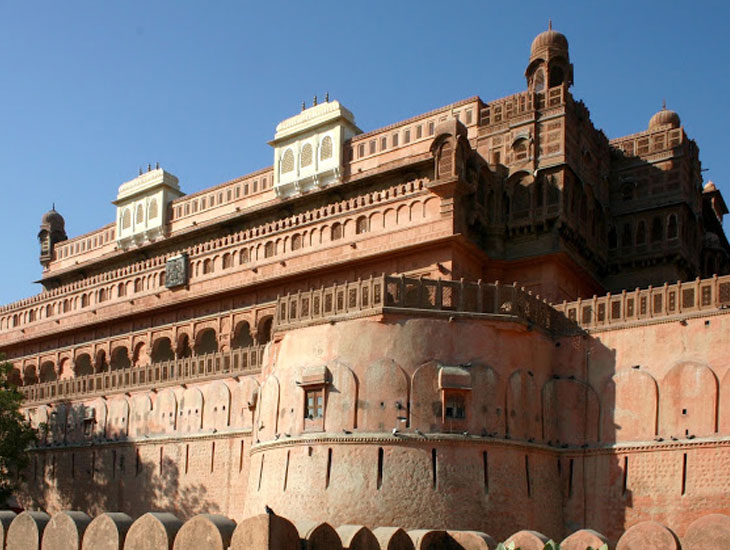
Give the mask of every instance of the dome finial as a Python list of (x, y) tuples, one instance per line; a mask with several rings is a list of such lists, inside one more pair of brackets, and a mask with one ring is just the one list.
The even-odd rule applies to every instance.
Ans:
[(552, 21), (550, 17), (549, 19), (548, 30), (552, 30)]
[(666, 100), (667, 99), (663, 98), (662, 105), (662, 110), (666, 110)]

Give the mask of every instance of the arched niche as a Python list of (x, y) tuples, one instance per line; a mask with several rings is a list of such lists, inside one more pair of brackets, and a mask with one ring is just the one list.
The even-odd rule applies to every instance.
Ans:
[(211, 328), (206, 328), (199, 332), (195, 341), (194, 351), (196, 355), (202, 355), (212, 353), (216, 353), (218, 350), (218, 339), (215, 330)]
[(228, 427), (230, 418), (231, 392), (227, 385), (222, 381), (215, 381), (203, 387), (204, 401), (203, 429), (210, 430), (223, 430)]
[(118, 346), (113, 349), (111, 353), (110, 368), (112, 371), (125, 369), (130, 368), (131, 364), (128, 348), (125, 346)]
[(659, 426), (661, 434), (668, 436), (685, 437), (689, 435), (700, 436), (710, 435), (716, 432), (716, 425), (718, 397), (718, 384), (716, 376), (711, 369), (704, 365), (695, 363), (685, 362), (676, 365), (670, 369), (661, 381), (659, 394), (660, 398)]
[(545, 383), (542, 390), (543, 412), (543, 436), (545, 440), (564, 444), (579, 445), (588, 442), (598, 442), (600, 408), (599, 401), (596, 393), (591, 386), (584, 382), (568, 378), (554, 378)]
[(107, 425), (107, 438), (114, 439), (123, 439), (128, 435), (129, 413), (129, 404), (126, 398), (119, 397), (109, 401), (109, 415)]
[(233, 390), (231, 398), (231, 409), (230, 426), (237, 428), (252, 428), (253, 424), (254, 416), (260, 391), (260, 385), (254, 376), (243, 376)]
[(541, 438), (541, 430), (542, 422), (540, 394), (534, 375), (531, 371), (520, 369), (511, 374), (507, 383), (505, 404), (506, 430), (511, 438), (524, 440)]
[(174, 392), (170, 389), (164, 389), (157, 394), (153, 409), (150, 422), (150, 433), (165, 434), (170, 434), (175, 432), (178, 418), (178, 407), (177, 398)]
[(241, 321), (236, 324), (231, 343), (231, 348), (236, 349), (245, 348), (251, 346), (253, 342), (250, 325), (247, 321)]
[(182, 433), (191, 432), (196, 432), (200, 430), (202, 426), (203, 414), (203, 395), (199, 389), (194, 387), (185, 389), (181, 398), (178, 414), (178, 431)]
[(146, 394), (138, 394), (131, 397), (129, 428), (129, 435), (133, 437), (139, 437), (146, 434), (150, 431), (148, 426), (152, 410), (152, 403), (150, 397)]
[(324, 423), (325, 431), (336, 433), (345, 430), (352, 430), (357, 427), (358, 403), (358, 381), (352, 370), (347, 366), (337, 361), (328, 366), (331, 374), (331, 382), (327, 388), (326, 409)]
[(157, 363), (175, 360), (175, 355), (170, 338), (165, 336), (166, 337), (160, 337), (154, 340), (152, 347), (151, 358), (151, 363)]
[(441, 430), (442, 405), (438, 387), (438, 365), (434, 360), (418, 367), (411, 376), (410, 415), (410, 427), (425, 432), (436, 432)]
[(391, 359), (383, 358), (369, 365), (360, 373), (359, 399), (362, 404), (358, 412), (358, 425), (361, 430), (382, 432), (391, 430), (395, 427), (406, 427), (397, 420), (399, 416), (403, 417), (407, 416), (407, 407), (409, 400), (409, 378), (403, 369)]
[(259, 439), (264, 440), (273, 439), (274, 435), (278, 432), (279, 400), (280, 396), (280, 384), (278, 378), (272, 374), (267, 377), (262, 387), (259, 402), (256, 411), (256, 422), (254, 428), (256, 434)]
[(501, 433), (504, 428), (504, 412), (500, 388), (499, 378), (495, 371), (489, 366), (477, 364), (468, 369), (472, 382), (471, 411), (466, 413), (469, 420), (469, 431), (477, 434), (486, 433)]
[(656, 382), (650, 374), (637, 369), (629, 368), (621, 371), (608, 380), (602, 393), (602, 403), (601, 440), (605, 442), (637, 441), (650, 440), (656, 435), (657, 427), (658, 401), (658, 387)]
[(720, 387), (719, 396), (719, 421), (718, 432), (722, 435), (730, 435), (730, 367), (724, 374)]

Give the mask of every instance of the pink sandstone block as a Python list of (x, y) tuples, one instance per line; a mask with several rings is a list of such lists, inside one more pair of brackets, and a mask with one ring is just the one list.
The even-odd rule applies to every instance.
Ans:
[(631, 527), (621, 536), (615, 550), (679, 550), (680, 546), (674, 533), (664, 526), (654, 521), (644, 521)]
[(116, 512), (102, 514), (93, 519), (86, 529), (82, 543), (82, 550), (122, 550), (127, 533), (134, 522), (127, 514)]
[(295, 526), (288, 519), (272, 514), (263, 514), (251, 517), (240, 522), (233, 533), (230, 546), (231, 550), (247, 550), (251, 549), (274, 550), (300, 550), (301, 545), (300, 536)]
[(43, 534), (42, 541), (41, 550), (80, 550), (83, 536), (86, 529), (91, 522), (91, 518), (87, 514), (77, 511), (60, 511), (53, 515), (46, 527)]
[(709, 514), (698, 519), (691, 523), (682, 539), (682, 550), (698, 550), (723, 549), (730, 548), (730, 516), (722, 514)]
[(24, 511), (20, 514), (12, 521), (8, 530), (6, 542), (6, 548), (14, 550), (39, 550), (42, 536), (45, 528), (50, 520), (50, 516), (43, 512)]

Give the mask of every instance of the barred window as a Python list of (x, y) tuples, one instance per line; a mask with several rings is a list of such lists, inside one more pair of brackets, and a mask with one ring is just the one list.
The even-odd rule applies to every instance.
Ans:
[(291, 149), (287, 149), (284, 154), (281, 161), (281, 173), (286, 173), (290, 172), (294, 170), (294, 155)]
[(320, 159), (324, 160), (332, 158), (333, 154), (333, 142), (331, 136), (325, 136), (322, 140), (320, 148)]
[(306, 167), (311, 165), (313, 156), (312, 153), (312, 148), (311, 144), (307, 143), (302, 148), (301, 153), (301, 157), (300, 162), (302, 167)]

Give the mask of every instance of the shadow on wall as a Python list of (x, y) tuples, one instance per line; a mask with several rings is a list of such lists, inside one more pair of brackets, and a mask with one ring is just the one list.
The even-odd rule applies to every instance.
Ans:
[[(170, 442), (145, 442), (133, 440), (122, 434), (115, 435), (113, 439), (101, 433), (77, 442), (67, 434), (66, 445), (40, 444), (32, 453), (31, 460), (19, 493), (20, 504), (27, 510), (45, 510), (74, 509), (93, 515), (111, 510), (124, 512), (134, 517), (147, 511), (165, 509), (185, 520), (199, 513), (215, 513), (219, 511), (218, 505), (207, 497), (207, 491), (204, 483), (184, 482), (188, 459), (188, 447)], [(89, 409), (82, 405), (65, 402), (67, 426), (83, 426)], [(191, 476), (192, 481), (200, 476)]]

